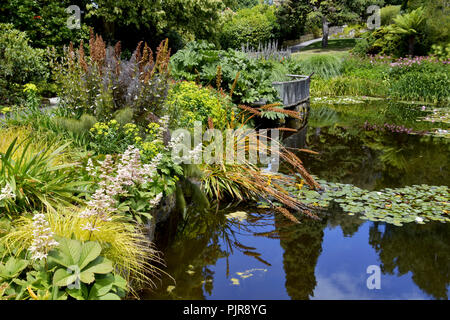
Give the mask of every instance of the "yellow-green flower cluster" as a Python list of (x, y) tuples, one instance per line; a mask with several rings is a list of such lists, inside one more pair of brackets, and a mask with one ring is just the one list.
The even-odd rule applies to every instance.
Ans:
[(7, 107), (5, 107), (1, 109), (0, 112), (0, 113), (4, 113), (5, 114), (11, 111), (11, 108)]
[(148, 124), (146, 131), (149, 135), (156, 136), (157, 136), (160, 126), (159, 124), (155, 122), (150, 122), (152, 123)]
[(32, 83), (28, 83), (24, 85), (23, 93), (24, 92), (36, 92), (38, 91), (37, 86)]
[(109, 135), (107, 134), (111, 131), (118, 131), (118, 130), (120, 126), (117, 122), (116, 120), (112, 120), (106, 123), (102, 122), (98, 122), (94, 124), (94, 126), (89, 130), (93, 133), (97, 135)]
[(132, 135), (137, 136), (139, 133), (139, 129), (138, 129), (136, 124), (130, 123), (126, 123), (128, 124), (125, 124), (123, 128), (124, 128), (126, 136), (127, 135)]

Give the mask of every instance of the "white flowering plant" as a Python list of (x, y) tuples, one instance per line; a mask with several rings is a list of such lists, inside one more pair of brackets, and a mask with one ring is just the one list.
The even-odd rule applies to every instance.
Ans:
[(168, 153), (159, 153), (150, 161), (144, 162), (141, 157), (141, 151), (136, 147), (130, 145), (124, 153), (119, 155), (115, 159), (110, 155), (106, 155), (103, 161), (94, 161), (90, 158), (86, 166), (86, 170), (94, 182), (93, 186), (95, 189), (87, 203), (87, 207), (80, 215), (87, 220), (83, 228), (92, 232), (100, 230), (102, 221), (109, 221), (114, 214), (129, 216), (139, 223), (144, 223), (152, 218), (151, 211), (157, 207), (163, 197), (174, 192), (176, 187), (177, 174), (182, 175), (181, 167), (172, 164)]

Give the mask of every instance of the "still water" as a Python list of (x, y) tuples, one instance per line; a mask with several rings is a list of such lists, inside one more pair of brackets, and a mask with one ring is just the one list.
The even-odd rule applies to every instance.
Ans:
[[(167, 267), (164, 269), (175, 281), (164, 275), (156, 290), (143, 292), (144, 299), (407, 299), (448, 299), (450, 286), (450, 225), (441, 223), (407, 224), (401, 227), (383, 223), (366, 221), (346, 214), (334, 205), (323, 216), (321, 221), (302, 220), (302, 224), (294, 224), (279, 215), (261, 208), (232, 206), (206, 214), (191, 208), (187, 220), (179, 225), (176, 237), (162, 246)], [(450, 185), (448, 170), (449, 143), (448, 139), (418, 134), (410, 134), (380, 130), (367, 130), (363, 127), (367, 120), (377, 124), (394, 124), (413, 129), (417, 132), (432, 131), (436, 125), (415, 121), (422, 114), (418, 107), (371, 102), (356, 106), (313, 106), (307, 134), (303, 137), (306, 147), (319, 152), (318, 156), (303, 155), (302, 159), (310, 172), (324, 180), (353, 184), (371, 191), (387, 187), (401, 187), (415, 184)], [(367, 283), (371, 275), (367, 271), (370, 266), (380, 267), (380, 289), (369, 289)], [(245, 217), (226, 218), (228, 213), (245, 212)]]

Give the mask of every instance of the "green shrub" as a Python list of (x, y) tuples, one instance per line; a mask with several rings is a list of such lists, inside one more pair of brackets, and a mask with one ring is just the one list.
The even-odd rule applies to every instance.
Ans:
[(36, 82), (41, 81), (47, 78), (48, 72), (44, 56), (44, 50), (40, 49), (35, 49), (30, 46), (28, 37), (26, 33), (15, 29), (9, 24), (0, 24), (0, 103), (10, 103), (15, 102), (14, 97), (19, 95), (23, 84), (30, 82)]
[(436, 56), (439, 60), (440, 61), (450, 61), (450, 43), (445, 44), (447, 45), (438, 45), (436, 44), (432, 45), (431, 55)]
[[(52, 147), (52, 146), (44, 148), (38, 152), (34, 151), (32, 147), (33, 141), (31, 140), (18, 142), (16, 137), (10, 144), (5, 153), (0, 153), (0, 187), (2, 190), (2, 194), (6, 193), (7, 197), (2, 197), (0, 201), (0, 209), (9, 215), (18, 214), (33, 210), (42, 210), (49, 206), (67, 205), (78, 201), (76, 196), (81, 190), (82, 186), (88, 183), (81, 181), (75, 173), (75, 163), (61, 163), (62, 158), (67, 145)], [(3, 192), (5, 190), (9, 192)]]
[(227, 91), (233, 91), (233, 101), (237, 103), (252, 103), (258, 100), (263, 99), (271, 103), (278, 101), (278, 92), (272, 86), (273, 79), (271, 78), (274, 65), (272, 61), (258, 60), (249, 58), (245, 53), (230, 49), (226, 50), (214, 50), (214, 45), (203, 42), (191, 42), (184, 49), (179, 51), (171, 57), (170, 63), (171, 69), (171, 75), (178, 80), (182, 80), (195, 81), (204, 85), (210, 85), (217, 82), (217, 67), (221, 66), (221, 87)]
[(401, 6), (399, 5), (390, 5), (385, 7), (381, 8), (380, 12), (381, 20), (381, 25), (384, 26), (388, 25), (392, 23), (394, 18), (399, 14), (400, 14)]
[(60, 48), (71, 41), (77, 43), (83, 38), (87, 40), (89, 33), (89, 27), (83, 20), (80, 28), (69, 29), (67, 26), (67, 21), (70, 15), (66, 12), (66, 8), (77, 3), (69, 0), (49, 1), (19, 0), (3, 1), (1, 8), (0, 22), (7, 22), (13, 24), (15, 28), (26, 32), (34, 46), (45, 49), (50, 46), (54, 46)]
[(311, 96), (364, 96), (385, 97), (388, 93), (388, 84), (385, 82), (381, 82), (378, 80), (369, 80), (363, 78), (341, 76), (326, 80), (321, 79), (311, 81)]
[(233, 108), (234, 108), (228, 96), (222, 94), (211, 88), (207, 88), (199, 86), (192, 82), (183, 81), (176, 84), (170, 90), (166, 103), (168, 112), (173, 120), (172, 127), (177, 128), (193, 128), (194, 121), (199, 121), (206, 125), (209, 117), (213, 120), (214, 128), (221, 129), (225, 129)]
[(61, 99), (60, 104), (67, 113), (63, 116), (79, 118), (82, 114), (89, 114), (94, 116), (100, 121), (107, 121), (113, 118), (116, 113), (125, 108), (132, 109), (134, 120), (144, 125), (148, 124), (155, 115), (161, 116), (163, 102), (166, 96), (169, 85), (169, 73), (168, 66), (170, 55), (167, 40), (163, 41), (158, 48), (156, 58), (147, 44), (139, 43), (135, 51), (130, 59), (121, 59), (120, 43), (113, 47), (107, 47), (101, 36), (91, 36), (89, 57), (85, 56), (83, 44), (77, 51), (70, 47), (66, 50), (64, 57), (55, 64), (55, 78), (60, 88), (59, 95)]
[(370, 31), (362, 35), (362, 39), (358, 40), (356, 45), (351, 52), (361, 56), (367, 54), (375, 55), (380, 54), (388, 55), (398, 57), (402, 56), (406, 54), (408, 50), (407, 42), (403, 40), (401, 35), (391, 34), (387, 27), (381, 27), (374, 31)]
[(225, 23), (221, 36), (221, 45), (225, 48), (232, 48), (237, 49), (241, 47), (241, 45), (249, 43), (248, 44), (256, 49), (260, 43), (263, 44), (275, 38), (278, 31), (278, 26), (275, 14), (275, 7), (267, 5), (258, 5), (252, 8), (246, 8), (238, 11), (232, 19)]

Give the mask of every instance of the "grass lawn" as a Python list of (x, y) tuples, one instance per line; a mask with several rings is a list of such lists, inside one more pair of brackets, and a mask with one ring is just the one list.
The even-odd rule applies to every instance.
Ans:
[(354, 47), (356, 43), (356, 39), (331, 39), (328, 43), (328, 47), (324, 49), (321, 47), (322, 43), (318, 42), (312, 44), (304, 48), (299, 52), (293, 54), (292, 57), (298, 60), (302, 60), (314, 55), (321, 54), (334, 55), (338, 57), (344, 57), (348, 55), (350, 50)]

